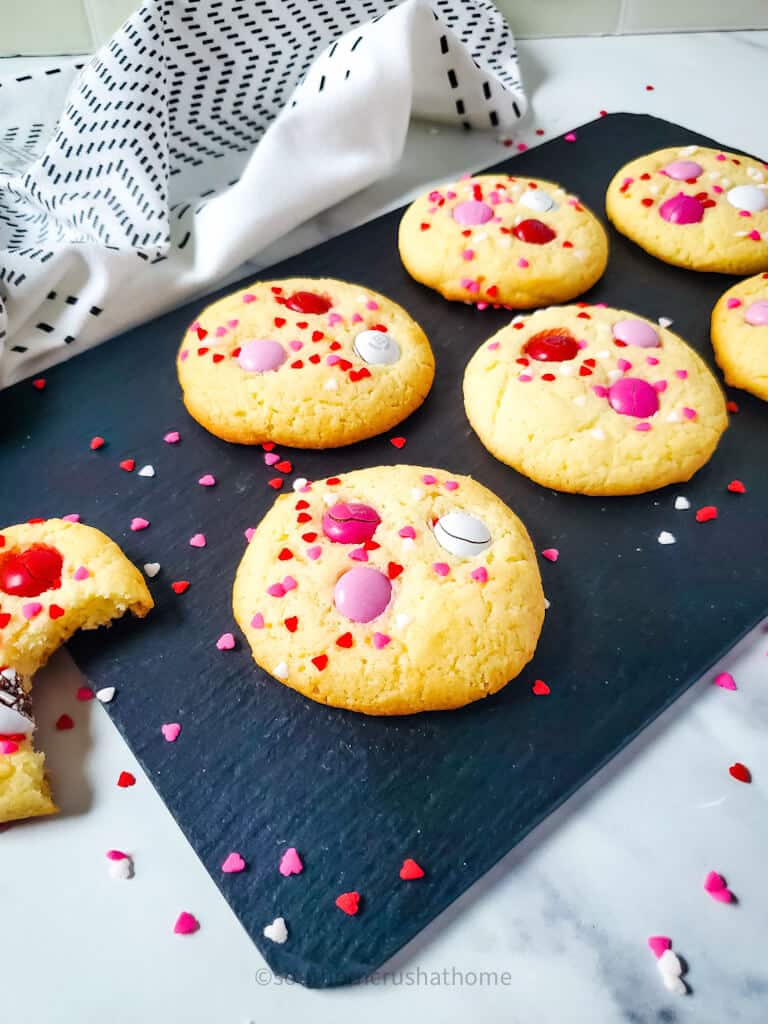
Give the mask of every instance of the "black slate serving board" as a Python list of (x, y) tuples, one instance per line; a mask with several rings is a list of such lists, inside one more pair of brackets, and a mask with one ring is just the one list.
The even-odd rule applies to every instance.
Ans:
[[(713, 460), (690, 483), (643, 496), (609, 500), (557, 494), (537, 486), (494, 460), (474, 437), (462, 412), (462, 369), (478, 343), (509, 320), (511, 314), (448, 303), (407, 277), (396, 256), (397, 211), (303, 254), (262, 276), (333, 275), (373, 287), (402, 303), (422, 324), (436, 349), (437, 377), (427, 404), (395, 432), (408, 438), (400, 453), (383, 437), (330, 453), (288, 452), (297, 474), (311, 478), (384, 463), (411, 462), (473, 475), (507, 501), (525, 520), (538, 550), (553, 546), (562, 551), (558, 564), (541, 563), (546, 592), (552, 604), (533, 664), (498, 696), (458, 712), (379, 720), (314, 705), (257, 670), (242, 642), (233, 653), (219, 653), (214, 641), (233, 626), (229, 592), (248, 526), (256, 524), (274, 499), (261, 451), (228, 445), (210, 436), (185, 415), (175, 377), (174, 350), (201, 303), (171, 313), (47, 373), (48, 387), (39, 394), (26, 381), (4, 393), (0, 455), (2, 522), (76, 512), (120, 541), (135, 562), (160, 561), (163, 570), (151, 584), (158, 608), (143, 624), (129, 621), (73, 641), (73, 654), (95, 684), (118, 686), (110, 713), (214, 879), (272, 968), (310, 986), (338, 985), (371, 973), (434, 918), (664, 709), (768, 611), (768, 564), (763, 557), (768, 486), (764, 455), (768, 408), (743, 393), (735, 393), (740, 409)], [(558, 139), (496, 166), (499, 171), (558, 179), (602, 215), (604, 190), (617, 167), (643, 152), (669, 145), (716, 142), (649, 116), (617, 114), (579, 128), (575, 144)], [(708, 334), (709, 309), (733, 279), (678, 270), (655, 261), (612, 231), (608, 272), (585, 298), (674, 320), (674, 327), (712, 363)], [(284, 880), (277, 872), (278, 857), (293, 844), (304, 857), (305, 873)], [(364, 895), (360, 915), (349, 919), (333, 906), (336, 895), (355, 888)], [(274, 946), (261, 931), (277, 914), (287, 918), (290, 940)], [(422, 881), (402, 883), (397, 874), (405, 856), (415, 857), (428, 871)], [(117, 462), (127, 456), (156, 467), (154, 480), (122, 473)], [(244, 874), (224, 876), (219, 867), (229, 851), (238, 849), (249, 865)], [(163, 742), (160, 723), (179, 720), (184, 730), (175, 745)], [(698, 525), (692, 510), (709, 503), (720, 507), (718, 520)], [(529, 687), (536, 676), (550, 682), (551, 696), (534, 698)], [(132, 534), (127, 527), (135, 514), (151, 520), (149, 530)], [(209, 540), (204, 550), (190, 548), (187, 538), (202, 529)], [(662, 548), (655, 538), (663, 528), (676, 534), (676, 545)], [(691, 498), (691, 512), (672, 511), (678, 492)], [(108, 446), (94, 454), (87, 446), (95, 433), (108, 438)], [(746, 496), (725, 491), (732, 477), (747, 482)], [(207, 490), (195, 482), (205, 472), (215, 473), (219, 485)], [(161, 438), (169, 429), (181, 430), (182, 443), (169, 447)], [(189, 592), (178, 597), (169, 586), (176, 579), (190, 579)]]

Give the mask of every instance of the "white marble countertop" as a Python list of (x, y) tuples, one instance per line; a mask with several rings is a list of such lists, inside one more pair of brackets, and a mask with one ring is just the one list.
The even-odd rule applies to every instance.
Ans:
[[(680, 1022), (762, 1024), (768, 1019), (768, 900), (763, 872), (768, 861), (768, 634), (761, 626), (737, 646), (724, 661), (396, 957), (378, 983), (318, 993), (273, 978), (100, 706), (75, 701), (79, 675), (65, 653), (56, 656), (37, 689), (42, 744), (47, 750), (63, 812), (58, 818), (12, 826), (0, 834), (0, 918), (3, 924), (1, 1003), (3, 1020), (28, 1024), (132, 1024), (167, 1021), (195, 1024), (310, 1019), (317, 1024), (348, 1019), (462, 1022), (469, 1017), (508, 1024), (635, 1024)], [(654, 113), (743, 148), (767, 154), (765, 98), (768, 93), (768, 32), (527, 41), (520, 45), (521, 63), (534, 108), (514, 140), (536, 145), (538, 126), (551, 136), (595, 117), (600, 108)], [(397, 174), (334, 208), (262, 255), (258, 267), (320, 241), (406, 199), (425, 184), (499, 159), (508, 153), (495, 138), (415, 125)], [(689, 996), (666, 993), (645, 938), (666, 933), (688, 965)], [(104, 852), (115, 846), (134, 855), (137, 875), (128, 883), (107, 878)], [(739, 903), (718, 904), (703, 891), (703, 877), (712, 869), (724, 874)], [(193, 911), (203, 926), (191, 939), (171, 934), (179, 911)], [(737, 759), (751, 767), (752, 785), (735, 783), (726, 770)], [(716, 670), (732, 671), (739, 688), (732, 693), (711, 685)], [(74, 733), (56, 733), (52, 722), (65, 710), (77, 719)], [(133, 771), (139, 783), (126, 791), (114, 786), (120, 770)], [(471, 983), (479, 971), (497, 972), (496, 983)]]

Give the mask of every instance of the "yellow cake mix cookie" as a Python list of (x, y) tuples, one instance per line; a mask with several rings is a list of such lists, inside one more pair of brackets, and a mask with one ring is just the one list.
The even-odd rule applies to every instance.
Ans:
[(258, 664), (281, 682), (320, 703), (374, 715), (390, 715), (456, 708), (498, 691), (521, 671), (534, 653), (544, 617), (544, 597), (533, 547), (523, 524), (499, 498), (471, 478), (412, 466), (370, 468), (310, 484), (298, 493), (281, 496), (256, 529), (237, 572), (233, 596), (234, 612)]
[(712, 455), (727, 424), (725, 401), (716, 379), (698, 355), (674, 333), (630, 312), (583, 305), (549, 308), (514, 321), (480, 346), (465, 370), (464, 397), (467, 416), (482, 442), (494, 456), (542, 485), (563, 491), (597, 495), (633, 494), (688, 480)]
[(128, 611), (142, 618), (154, 605), (140, 572), (128, 561), (118, 546), (97, 529), (65, 520), (51, 519), (13, 526), (0, 530), (0, 822), (50, 813), (56, 810), (44, 772), (44, 755), (33, 750), (31, 739), (34, 728), (30, 692), (33, 674), (78, 629), (98, 628)]
[(768, 170), (765, 164), (749, 157), (694, 145), (664, 149), (639, 157), (617, 171), (606, 192), (606, 212), (617, 229), (652, 255), (668, 263), (696, 270), (749, 275), (768, 268)]
[(750, 278), (737, 284), (723, 294), (713, 309), (711, 323), (711, 335), (716, 359), (724, 374), (726, 383), (745, 390), (768, 402), (768, 271)]
[(215, 435), (229, 441), (252, 445), (270, 440), (283, 445), (317, 449), (347, 445), (392, 429), (423, 403), (434, 378), (434, 358), (426, 335), (402, 307), (368, 288), (331, 279), (294, 279), (256, 283), (209, 306), (190, 327), (178, 352), (177, 369), (187, 409), (194, 418)]
[(413, 202), (400, 221), (399, 250), (405, 269), (418, 281), (436, 290), (448, 299), (487, 305), (527, 308), (570, 300), (588, 290), (601, 276), (606, 268), (608, 249), (607, 236), (600, 222), (576, 197), (554, 182), (503, 174), (469, 176), (432, 191)]

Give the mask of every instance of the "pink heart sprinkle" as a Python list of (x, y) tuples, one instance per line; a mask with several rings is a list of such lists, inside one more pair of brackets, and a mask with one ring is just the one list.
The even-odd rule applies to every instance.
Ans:
[(443, 485), (446, 490), (451, 491), (456, 491), (459, 487), (459, 482), (452, 480), (446, 480)]
[(288, 848), (283, 855), (279, 864), (279, 873), (285, 877), (296, 874), (300, 874), (303, 870), (303, 864), (299, 855), (295, 848)]
[(303, 343), (299, 340), (291, 340), (289, 343), (289, 347), (294, 351), (300, 351), (303, 347)]
[(665, 951), (671, 948), (672, 943), (670, 938), (663, 936), (653, 936), (648, 938), (647, 942), (649, 947), (657, 958), (660, 958)]
[(30, 620), (36, 617), (42, 610), (43, 605), (39, 602), (30, 602), (22, 606), (22, 614), (26, 619)]
[(733, 901), (733, 895), (729, 889), (723, 888), (710, 893), (711, 897), (718, 902), (729, 903)]
[(722, 187), (717, 185), (713, 185), (712, 187), (713, 191), (717, 194), (722, 194), (723, 192), (724, 191)]
[(229, 853), (221, 867), (222, 872), (227, 874), (234, 873), (240, 873), (245, 869), (246, 865), (244, 860), (240, 854), (234, 851)]
[(352, 317), (352, 322), (354, 323), (358, 323), (363, 321), (362, 317), (359, 313), (355, 312)]
[(575, 132), (569, 132), (564, 135), (565, 141), (571, 142), (575, 142), (577, 137)]
[(227, 322), (227, 323), (230, 328), (236, 328), (239, 324), (239, 320), (237, 319), (232, 319)]
[(191, 537), (189, 541), (189, 545), (197, 548), (201, 548), (205, 547), (207, 542), (205, 535), (201, 533), (197, 533)]
[(416, 532), (413, 526), (408, 525), (408, 526), (403, 527), (398, 531), (398, 535), (402, 538), (416, 539)]
[(528, 374), (520, 374), (517, 378), (519, 382), (529, 382), (533, 380), (532, 376)]
[(471, 578), (481, 583), (486, 583), (488, 579), (488, 572), (486, 568), (481, 566), (477, 568), (471, 572)]
[(659, 362), (658, 358), (651, 356), (647, 356), (646, 361), (647, 365), (652, 366), (656, 366)]
[(180, 356), (181, 361), (185, 361), (188, 359), (189, 355), (189, 350), (185, 349), (181, 351)]
[(652, 429), (651, 424), (646, 422), (647, 423), (640, 423), (635, 426), (634, 430), (641, 432), (647, 432)]
[(206, 487), (211, 487), (215, 485), (216, 481), (214, 476), (210, 474), (204, 474), (198, 481), (199, 485)]
[(316, 560), (320, 557), (322, 553), (322, 549), (319, 545), (315, 545), (306, 549), (306, 554), (312, 561)]
[(280, 455), (274, 452), (268, 452), (264, 454), (264, 461), (267, 466), (271, 466), (277, 463), (281, 459)]
[(687, 419), (692, 420), (696, 418), (697, 414), (695, 410), (689, 407), (683, 407), (682, 412), (683, 416)]
[(588, 347), (588, 343), (586, 340), (582, 339), (578, 341), (578, 346), (580, 350), (582, 350)]
[(726, 304), (728, 309), (738, 308), (742, 305), (742, 301), (738, 298), (732, 297), (728, 299)]
[(111, 849), (106, 852), (107, 858), (113, 861), (118, 861), (128, 859), (128, 855), (122, 851), (115, 849)]
[(189, 332), (196, 332), (201, 326), (202, 325), (198, 322), (200, 321), (196, 321), (192, 323), (188, 329)]
[(682, 380), (687, 379), (688, 375), (688, 371), (683, 369), (675, 370), (675, 376)]
[(330, 353), (326, 358), (326, 364), (330, 366), (336, 365), (340, 361), (340, 357), (334, 353)]
[(475, 255), (475, 251), (471, 249), (466, 249), (462, 251), (462, 257), (465, 261), (469, 261), (473, 260)]
[(221, 651), (228, 651), (235, 648), (235, 639), (232, 633), (223, 633), (216, 642), (216, 647)]
[(262, 613), (256, 613), (252, 618), (250, 623), (251, 627), (256, 629), (260, 629), (264, 628), (264, 619)]
[(450, 566), (446, 563), (441, 562), (433, 563), (433, 569), (436, 574), (442, 577), (444, 577), (448, 575), (450, 571)]
[(280, 583), (274, 583), (267, 588), (268, 595), (273, 597), (282, 598), (285, 594), (285, 590), (284, 586)]
[(80, 515), (75, 513), (76, 514), (68, 514), (61, 517), (65, 521), (76, 523), (80, 522)]
[(251, 293), (244, 293), (242, 299), (244, 303), (248, 304), (256, 300), (257, 297)]
[(437, 483), (437, 479), (434, 475), (430, 474), (426, 474), (422, 476), (422, 482), (426, 485), (432, 485)]
[(199, 923), (193, 915), (187, 912), (182, 912), (177, 919), (173, 930), (175, 934), (187, 935), (196, 932), (200, 927)]
[(73, 574), (73, 578), (78, 581), (81, 581), (85, 579), (89, 578), (90, 574), (89, 570), (84, 566), (79, 566)]
[(594, 393), (597, 397), (602, 398), (606, 397), (608, 393), (608, 389), (603, 386), (599, 385), (593, 385), (592, 389)]
[(244, 532), (244, 536), (249, 544), (255, 532), (255, 528), (249, 527)]
[(549, 548), (547, 549), (543, 549), (541, 553), (544, 558), (551, 562), (556, 562), (559, 557), (559, 549), (553, 548)]
[(617, 360), (617, 367), (624, 372), (629, 371), (632, 367), (632, 363), (622, 357)]
[(517, 260), (517, 266), (524, 269), (530, 267), (529, 261), (522, 257)]
[(704, 887), (707, 892), (713, 893), (726, 888), (726, 884), (724, 878), (716, 872), (710, 871), (707, 875), (704, 882)]
[(148, 520), (140, 517), (136, 517), (131, 520), (130, 529), (135, 532), (141, 531), (149, 527), (150, 524)]
[(290, 576), (285, 576), (282, 582), (283, 587), (286, 592), (293, 590), (297, 588), (297, 582), (294, 578)]
[(719, 161), (725, 161), (726, 159), (725, 155), (721, 153), (720, 153), (716, 155), (716, 159)]
[(379, 310), (379, 305), (374, 299), (369, 299), (366, 303), (366, 308), (370, 310)]
[(328, 326), (333, 326), (337, 324), (341, 323), (343, 318), (337, 313), (333, 312), (334, 313), (330, 313), (327, 320)]
[(227, 329), (222, 326), (218, 326), (215, 331), (215, 337), (224, 337), (227, 333)]
[(348, 557), (353, 560), (362, 562), (366, 562), (369, 560), (368, 553), (365, 548), (358, 548), (349, 552)]
[(752, 240), (759, 241), (761, 240), (761, 236), (759, 230), (754, 229), (746, 236)]
[(373, 640), (373, 644), (376, 649), (381, 649), (388, 645), (391, 641), (391, 637), (386, 634), (378, 632), (374, 632), (372, 640)]
[(9, 740), (0, 740), (0, 754), (7, 755), (16, 753), (20, 749), (17, 742)]
[(653, 384), (653, 387), (656, 392), (661, 393), (665, 392), (667, 388), (668, 384), (666, 380), (662, 379)]
[(180, 435), (178, 431), (172, 431), (165, 434), (163, 439), (166, 443), (171, 444), (177, 444), (180, 440)]
[(734, 691), (737, 689), (736, 683), (731, 673), (725, 672), (718, 674), (713, 681), (715, 685), (727, 690)]
[(166, 723), (161, 725), (161, 731), (164, 738), (167, 742), (175, 742), (181, 731), (181, 725), (178, 723)]
[(487, 348), (490, 350), (496, 350), (500, 347), (500, 343), (498, 342), (493, 342), (489, 344), (488, 344)]
[(744, 217), (751, 217), (751, 212), (747, 210), (739, 210), (737, 215)]

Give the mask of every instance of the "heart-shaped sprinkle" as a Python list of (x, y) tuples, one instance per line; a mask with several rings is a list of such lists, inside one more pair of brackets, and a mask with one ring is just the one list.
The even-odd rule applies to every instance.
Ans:
[(406, 880), (415, 880), (424, 877), (425, 872), (416, 861), (410, 858), (406, 858), (401, 867), (399, 874), (401, 879)]
[(197, 533), (189, 539), (189, 545), (196, 548), (204, 548), (207, 543), (205, 535), (201, 533)]
[(280, 457), (277, 453), (271, 452), (266, 452), (264, 455), (264, 461), (267, 466), (272, 466), (280, 461)]
[(434, 475), (430, 474), (424, 474), (422, 477), (422, 482), (426, 485), (433, 485), (437, 483), (437, 479)]
[(488, 581), (488, 572), (486, 567), (482, 566), (473, 570), (470, 575), (472, 579), (483, 584)]
[(135, 517), (131, 520), (130, 529), (134, 532), (139, 532), (149, 527), (150, 523), (149, 521), (141, 517)]
[(278, 560), (285, 561), (293, 559), (293, 554), (291, 550), (284, 547), (279, 551), (278, 556)]
[(128, 859), (128, 855), (125, 852), (114, 849), (111, 849), (106, 852), (105, 856), (112, 861), (118, 862), (125, 859)]
[(181, 725), (178, 723), (166, 723), (161, 725), (161, 732), (165, 740), (170, 743), (175, 742), (181, 731)]
[(551, 691), (547, 683), (542, 680), (538, 679), (533, 682), (532, 691), (535, 695), (549, 695)]
[(707, 875), (704, 881), (704, 887), (707, 892), (712, 893), (726, 888), (725, 880), (721, 875), (711, 870)]
[(238, 873), (242, 872), (246, 866), (245, 861), (239, 853), (233, 851), (228, 854), (221, 867), (222, 872), (227, 874)]
[(388, 645), (391, 641), (391, 637), (386, 634), (379, 632), (374, 632), (372, 638), (373, 646), (377, 649), (381, 649)]
[(95, 451), (103, 447), (106, 443), (104, 437), (96, 436), (92, 438), (89, 446), (91, 450)]
[(387, 575), (390, 580), (394, 579), (398, 576), (403, 572), (403, 566), (395, 562), (389, 561), (387, 569)]
[(125, 459), (120, 462), (119, 466), (123, 471), (130, 472), (134, 471), (135, 465), (135, 460), (131, 459)]
[(695, 516), (697, 522), (702, 523), (717, 519), (718, 515), (718, 509), (714, 506), (704, 506), (696, 511)]
[(186, 935), (191, 934), (199, 930), (200, 925), (197, 919), (191, 914), (187, 912), (182, 912), (177, 919), (173, 930), (175, 934)]
[(76, 694), (76, 698), (78, 701), (85, 702), (93, 700), (95, 696), (94, 692), (91, 687), (83, 686), (78, 688)]
[(360, 899), (360, 894), (355, 891), (340, 894), (335, 901), (336, 906), (346, 914), (350, 916), (356, 915), (359, 911)]
[(61, 517), (64, 521), (76, 523), (80, 522), (80, 514), (68, 514)]
[(407, 438), (400, 436), (390, 438), (390, 444), (397, 449), (401, 449), (405, 446)]
[(652, 952), (653, 952), (657, 959), (661, 957), (665, 951), (671, 948), (671, 939), (664, 936), (653, 936), (648, 938), (647, 943)]
[(251, 627), (257, 629), (263, 629), (265, 624), (263, 616), (261, 613), (256, 613), (252, 618), (250, 623)]
[(73, 578), (77, 581), (81, 581), (86, 579), (90, 577), (90, 572), (85, 566), (81, 566), (77, 568), (73, 574)]
[(144, 563), (143, 569), (148, 578), (152, 578), (156, 577), (159, 572), (161, 568), (160, 563), (154, 562), (156, 563)]
[(324, 654), (311, 658), (312, 663), (318, 671), (323, 671), (327, 667), (328, 661), (328, 656)]
[(575, 132), (567, 132), (564, 137), (565, 141), (570, 142), (576, 142), (577, 137)]
[(736, 683), (731, 673), (725, 672), (717, 674), (713, 681), (715, 685), (724, 689), (734, 691), (737, 689)]
[(95, 695), (97, 700), (101, 703), (104, 704), (110, 703), (114, 698), (116, 691), (115, 687), (110, 686), (102, 688), (96, 691)]
[(683, 496), (676, 496), (674, 503), (674, 508), (677, 510), (686, 510), (690, 509), (691, 505), (690, 500)]
[(408, 526), (403, 527), (398, 531), (398, 535), (402, 538), (407, 539), (414, 539), (416, 536), (416, 532), (413, 526), (408, 525)]
[(286, 877), (300, 874), (303, 870), (303, 863), (296, 849), (294, 848), (289, 848), (282, 855), (279, 865), (279, 871), (282, 876)]
[(283, 578), (282, 584), (285, 591), (286, 592), (296, 589), (298, 585), (296, 580), (291, 576), (287, 576)]
[(284, 662), (280, 662), (273, 670), (273, 674), (276, 678), (283, 679), (287, 678), (288, 674), (288, 665)]
[(61, 617), (65, 614), (65, 610), (57, 604), (51, 604), (49, 607), (49, 616), (51, 620), (55, 620)]
[(28, 621), (34, 618), (42, 611), (43, 605), (39, 602), (30, 602), (22, 605), (22, 614)]
[(121, 771), (117, 781), (117, 786), (121, 788), (129, 788), (135, 785), (136, 779), (132, 773), (125, 771)]
[(450, 572), (450, 567), (447, 563), (441, 562), (433, 563), (433, 570), (438, 576), (442, 577), (446, 577)]
[(290, 616), (284, 620), (284, 624), (287, 630), (292, 633), (296, 631), (298, 627), (299, 621), (298, 616)]
[(337, 646), (347, 649), (351, 648), (354, 644), (354, 640), (351, 632), (346, 632), (339, 636), (336, 641)]
[(356, 561), (367, 562), (369, 558), (367, 550), (363, 547), (354, 549), (347, 554), (349, 558)]
[(190, 585), (190, 581), (184, 580), (175, 581), (170, 584), (172, 588), (176, 594), (182, 594), (188, 589)]
[(284, 944), (288, 938), (288, 932), (284, 917), (276, 917), (274, 921), (263, 929), (263, 933), (265, 937), (278, 944)]
[(200, 486), (207, 487), (213, 487), (216, 483), (215, 477), (211, 474), (205, 474), (199, 478), (198, 483)]
[(216, 642), (217, 649), (221, 651), (227, 651), (235, 649), (235, 639), (232, 633), (227, 632), (221, 635)]
[(180, 433), (177, 431), (170, 431), (164, 435), (163, 439), (165, 443), (172, 444), (177, 444), (180, 440)]
[(743, 783), (751, 783), (751, 774), (748, 768), (741, 762), (736, 762), (729, 767), (729, 774), (735, 779)]
[(319, 559), (322, 553), (322, 549), (319, 545), (315, 545), (306, 549), (305, 554), (306, 552), (307, 557), (314, 561), (315, 560)]
[(151, 464), (147, 464), (141, 468), (138, 472), (138, 476), (145, 478), (153, 478), (155, 475), (155, 469)]
[(276, 463), (275, 467), (280, 473), (288, 474), (292, 472), (292, 465), (290, 461), (286, 460), (282, 460)]
[(559, 558), (559, 549), (553, 548), (549, 548), (547, 549), (543, 549), (541, 553), (544, 558), (551, 562), (556, 562)]
[(74, 728), (74, 722), (70, 715), (62, 714), (57, 720), (54, 727), (59, 731), (66, 731)]
[(744, 494), (746, 492), (746, 488), (743, 482), (737, 479), (730, 481), (727, 486), (727, 490), (732, 493), (740, 494)]
[(283, 478), (273, 478), (268, 481), (268, 485), (273, 489), (278, 490), (282, 488), (283, 484)]

